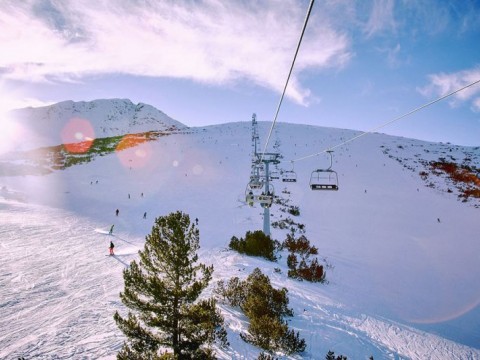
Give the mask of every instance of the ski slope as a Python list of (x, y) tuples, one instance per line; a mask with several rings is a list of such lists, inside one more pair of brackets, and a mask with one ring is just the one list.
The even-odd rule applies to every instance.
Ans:
[[(318, 156), (295, 164), (299, 182), (287, 184), (274, 180), (275, 192), (299, 207), (301, 215), (292, 219), (306, 225), (306, 236), (319, 250), (319, 258), (326, 261), (328, 285), (314, 284), (287, 279), (286, 253), (276, 264), (226, 250), (231, 236), (243, 236), (247, 230), (262, 229), (262, 208), (245, 206), (244, 193), (250, 172), (251, 132), (250, 121), (184, 130), (183, 131), (44, 176), (0, 177), (0, 299), (0, 358), (71, 359), (114, 359), (124, 339), (113, 320), (115, 310), (124, 308), (117, 294), (123, 290), (122, 271), (137, 254), (152, 226), (154, 217), (181, 210), (200, 220), (200, 261), (214, 265), (213, 283), (205, 295), (210, 295), (215, 281), (235, 276), (246, 277), (256, 266), (269, 275), (274, 286), (286, 286), (295, 316), (288, 321), (308, 343), (304, 354), (281, 358), (323, 359), (329, 349), (357, 360), (372, 356), (376, 359), (480, 359), (480, 256), (478, 200), (459, 201), (455, 193), (447, 193), (445, 180), (435, 177), (436, 187), (428, 187), (418, 174), (418, 159), (434, 160), (445, 153), (459, 159), (468, 155), (476, 166), (480, 165), (480, 149), (432, 143), (377, 134), (368, 135), (337, 150), (334, 155), (334, 169), (339, 173), (339, 192), (312, 192), (308, 186), (311, 170), (328, 166), (328, 157)], [(276, 148), (284, 157), (281, 167), (290, 170), (290, 160), (320, 151), (356, 135), (355, 131), (279, 123), (274, 134)], [(229, 348), (218, 350), (221, 359), (253, 359), (260, 353), (259, 349), (243, 342), (238, 335), (249, 327), (246, 318), (239, 310), (220, 303), (228, 328)], [(276, 204), (271, 208), (272, 221), (284, 218), (286, 214)], [(272, 229), (273, 237), (283, 242), (287, 230)], [(109, 240), (114, 240), (116, 256), (107, 256)], [(262, 141), (270, 124), (260, 123), (260, 136)], [(106, 234), (113, 223), (115, 228), (113, 237)]]

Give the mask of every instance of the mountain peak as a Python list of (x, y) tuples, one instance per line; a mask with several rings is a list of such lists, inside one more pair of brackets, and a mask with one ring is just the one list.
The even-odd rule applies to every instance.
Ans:
[[(99, 138), (151, 131), (172, 131), (188, 128), (185, 125), (171, 118), (161, 111), (150, 105), (143, 103), (134, 104), (131, 100), (114, 98), (112, 99), (99, 99), (91, 101), (77, 101), (68, 100), (47, 106), (34, 108), (32, 107), (14, 110), (10, 114), (11, 118), (22, 126), (23, 132), (19, 137), (17, 146), (14, 148), (25, 150), (39, 147), (57, 145), (65, 142), (65, 132), (88, 132), (88, 137)], [(82, 136), (70, 136), (69, 142), (80, 142), (84, 140)], [(88, 130), (83, 130), (77, 126), (86, 126)], [(73, 125), (73, 123), (82, 124), (84, 125)]]

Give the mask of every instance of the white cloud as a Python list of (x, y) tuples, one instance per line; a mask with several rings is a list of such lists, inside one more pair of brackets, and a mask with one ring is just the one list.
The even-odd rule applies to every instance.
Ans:
[(472, 101), (472, 111), (476, 112), (480, 112), (480, 96), (476, 98)]
[(37, 107), (49, 105), (54, 102), (47, 102), (39, 100), (38, 99), (26, 96), (22, 91), (14, 87), (10, 87), (0, 80), (0, 122), (6, 117), (8, 112), (14, 109), (29, 107)]
[[(454, 73), (446, 74), (447, 73), (432, 74), (428, 76), (430, 83), (424, 87), (417, 89), (421, 94), (427, 97), (438, 96), (438, 97), (443, 96), (472, 83), (480, 80), (480, 65), (474, 68)], [(473, 111), (480, 111), (480, 83), (476, 83), (476, 84), (468, 88), (453, 95), (453, 100), (450, 101), (451, 106), (454, 107), (460, 106), (462, 103), (469, 102)]]
[(477, 31), (480, 25), (480, 19), (478, 15), (480, 8), (478, 2), (472, 1), (458, 1), (454, 3), (448, 1), (428, 0), (404, 0), (400, 1), (390, 0), (358, 1), (350, 1), (356, 5), (355, 13), (360, 26), (366, 37), (380, 36), (384, 38), (387, 36), (402, 37), (409, 40), (424, 36), (438, 36), (455, 34), (461, 36), (471, 31)]
[(407, 62), (407, 60), (405, 60), (401, 59), (401, 46), (398, 42), (395, 46), (389, 47), (378, 47), (377, 50), (378, 51), (383, 54), (386, 54), (386, 60), (389, 67), (393, 69), (393, 68), (397, 68), (402, 64)]
[[(0, 78), (28, 81), (77, 81), (87, 75), (118, 73), (146, 76), (184, 78), (211, 84), (227, 84), (246, 81), (280, 92), (283, 87), (293, 56), (307, 10), (296, 0), (242, 1), (201, 0), (197, 1), (110, 1), (76, 0), (52, 3), (31, 1), (21, 2), (11, 0), (0, 3), (0, 22), (2, 29), (0, 36)], [(314, 11), (310, 20), (287, 95), (299, 103), (307, 104), (311, 92), (303, 86), (297, 77), (300, 71), (344, 66), (350, 59), (348, 36), (336, 31)]]
[(386, 30), (390, 30), (394, 31), (397, 27), (394, 15), (394, 0), (375, 0), (373, 3), (372, 9), (364, 30), (367, 36), (371, 36), (377, 33), (380, 33)]

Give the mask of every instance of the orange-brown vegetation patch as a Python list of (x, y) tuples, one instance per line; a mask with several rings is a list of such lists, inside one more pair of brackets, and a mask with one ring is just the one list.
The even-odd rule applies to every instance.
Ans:
[(90, 149), (93, 143), (93, 140), (86, 140), (88, 141), (84, 141), (76, 143), (72, 143), (64, 144), (64, 149), (70, 153), (78, 154), (85, 153)]
[(137, 146), (150, 140), (148, 137), (143, 134), (129, 134), (124, 136), (118, 144), (116, 150), (119, 151), (125, 150), (125, 149)]
[(473, 168), (467, 165), (459, 165), (455, 163), (451, 162), (443, 161), (431, 161), (430, 164), (433, 173), (437, 173), (439, 171), (444, 172), (455, 183), (462, 194), (460, 195), (466, 198), (471, 197), (480, 198), (480, 181), (479, 177), (475, 173), (476, 169)]

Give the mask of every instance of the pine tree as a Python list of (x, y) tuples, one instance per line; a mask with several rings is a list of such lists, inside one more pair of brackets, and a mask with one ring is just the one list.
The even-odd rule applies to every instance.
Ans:
[(212, 358), (213, 354), (210, 345), (216, 341), (226, 346), (226, 333), (223, 327), (223, 319), (217, 309), (214, 299), (197, 301), (202, 291), (207, 287), (213, 273), (213, 266), (208, 267), (203, 264), (198, 264), (199, 232), (195, 225), (190, 223), (189, 216), (179, 211), (156, 219), (151, 234), (147, 235), (144, 250), (139, 252), (140, 257), (139, 262), (132, 261), (131, 266), (123, 271), (125, 286), (124, 290), (120, 295), (121, 300), (130, 310), (126, 319), (116, 312), (114, 318), (120, 329), (128, 338), (116, 359), (149, 359), (172, 358), (179, 359)]
[(347, 357), (343, 355), (338, 355), (336, 358), (334, 351), (329, 350), (327, 354), (326, 355), (325, 359), (328, 360), (348, 360), (348, 358)]
[(277, 360), (279, 359), (275, 357), (270, 354), (263, 352), (261, 352), (257, 358), (257, 360)]
[(330, 349), (326, 355), (325, 359), (328, 360), (335, 360), (335, 353), (332, 351)]

